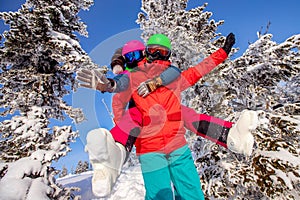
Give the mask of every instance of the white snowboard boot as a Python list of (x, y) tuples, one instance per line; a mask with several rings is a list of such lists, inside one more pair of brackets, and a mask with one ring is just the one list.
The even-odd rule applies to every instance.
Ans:
[(84, 150), (88, 152), (90, 161), (92, 165), (94, 172), (92, 180), (92, 190), (94, 194), (99, 197), (104, 197), (110, 194), (115, 183), (117, 179), (120, 174), (122, 167), (126, 157), (126, 151), (124, 146), (120, 144), (115, 142), (111, 134), (108, 130), (101, 128), (95, 129), (89, 132), (87, 136), (87, 143)]
[(236, 153), (240, 153), (246, 155), (246, 156), (250, 156), (252, 152), (254, 143), (254, 138), (251, 132), (251, 130), (255, 130), (257, 126), (258, 120), (258, 119), (257, 115), (255, 111), (244, 110), (241, 114), (239, 119), (238, 120), (229, 131), (229, 133), (227, 139), (227, 143), (228, 149)]

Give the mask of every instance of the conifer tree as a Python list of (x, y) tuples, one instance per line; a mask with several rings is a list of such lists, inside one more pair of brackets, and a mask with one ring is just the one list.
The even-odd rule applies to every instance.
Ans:
[(77, 165), (76, 167), (75, 174), (79, 174), (82, 173), (82, 161), (80, 160)]
[(80, 174), (84, 172), (88, 171), (89, 165), (87, 161), (83, 162), (80, 160), (77, 165), (76, 167), (75, 174)]
[[(9, 118), (0, 124), (1, 137), (0, 142), (1, 149), (0, 154), (1, 161), (0, 169), (1, 173), (0, 188), (0, 193), (8, 198), (21, 199), (63, 199), (78, 198), (71, 194), (72, 188), (63, 188), (55, 182), (54, 176), (58, 173), (51, 165), (52, 161), (56, 160), (70, 152), (69, 144), (77, 137), (78, 133), (73, 131), (71, 126), (51, 126), (50, 119), (63, 120), (68, 117), (79, 123), (84, 119), (82, 111), (69, 105), (63, 98), (77, 87), (74, 72), (79, 68), (93, 68), (97, 67), (81, 47), (77, 38), (76, 34), (87, 36), (86, 26), (77, 15), (81, 9), (86, 10), (93, 4), (93, 0), (65, 0), (57, 1), (35, 0), (27, 0), (17, 12), (0, 12), (0, 17), (10, 28), (2, 34), (0, 48), (0, 85), (0, 97), (1, 116)], [(9, 193), (9, 183), (19, 184), (19, 197)], [(43, 189), (38, 193), (33, 192), (38, 187)], [(25, 168), (22, 163), (26, 163)]]
[(88, 161), (84, 161), (83, 166), (83, 172), (87, 172), (90, 168), (89, 166), (89, 162)]
[(64, 177), (68, 175), (68, 171), (66, 167), (64, 165), (61, 172), (59, 175), (60, 178)]
[[(208, 141), (197, 137), (189, 133), (188, 141), (194, 153), (204, 192), (207, 199), (297, 199), (300, 195), (299, 189), (300, 179), (299, 170), (300, 166), (299, 159), (300, 146), (299, 141), (300, 125), (299, 110), (299, 77), (300, 65), (299, 61), (300, 35), (292, 36), (282, 43), (278, 44), (271, 40), (272, 34), (260, 34), (257, 41), (253, 42), (242, 56), (233, 60), (229, 59), (212, 72), (206, 76), (197, 84), (183, 93), (183, 103), (195, 109), (200, 113), (204, 113), (232, 121), (236, 120), (243, 109), (255, 110), (259, 115), (259, 125), (254, 134), (256, 140), (253, 155), (249, 158), (233, 153)], [(139, 15), (137, 20), (143, 31), (142, 36), (145, 41), (152, 33), (164, 33), (172, 40), (172, 54), (171, 59), (174, 65), (182, 69), (186, 69), (222, 46), (225, 37), (216, 32), (219, 25), (223, 25), (224, 21), (215, 22), (211, 17), (213, 13), (204, 11), (207, 4), (190, 10), (186, 10), (188, 0), (167, 1), (169, 0), (148, 1), (142, 0), (142, 11)], [(238, 49), (233, 49), (231, 54), (235, 53)], [(240, 35), (236, 35), (237, 41)]]
[[(206, 191), (209, 191), (208, 196), (212, 198), (228, 198), (233, 195), (255, 199), (269, 198), (274, 199), (297, 199), (300, 194), (299, 190), (300, 176), (298, 172), (300, 168), (299, 157), (299, 136), (300, 130), (299, 105), (299, 74), (300, 70), (299, 53), (299, 35), (292, 36), (282, 43), (278, 44), (271, 40), (272, 34), (265, 34), (252, 44), (242, 56), (234, 60), (224, 68), (211, 74), (204, 79), (206, 86), (198, 90), (198, 97), (192, 100), (191, 104), (196, 108), (203, 105), (207, 105), (206, 111), (223, 117), (230, 116), (234, 119), (238, 114), (230, 115), (245, 109), (256, 110), (259, 115), (259, 125), (254, 134), (256, 142), (253, 154), (248, 160), (238, 155), (224, 154), (222, 149), (214, 145), (207, 145), (200, 141), (200, 146), (206, 148), (210, 147), (213, 151), (206, 151), (198, 154), (197, 163), (201, 172)], [(193, 146), (199, 149), (198, 144)]]

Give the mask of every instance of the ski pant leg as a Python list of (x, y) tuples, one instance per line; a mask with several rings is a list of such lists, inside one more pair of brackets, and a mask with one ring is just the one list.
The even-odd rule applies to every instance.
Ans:
[(172, 200), (173, 198), (173, 192), (171, 184), (171, 180), (170, 173), (168, 165), (168, 161), (166, 158), (166, 154), (158, 153), (148, 153), (139, 156), (139, 160), (141, 164), (142, 174), (143, 176), (146, 193), (145, 200)]
[(227, 137), (230, 129), (233, 125), (235, 123), (227, 121), (214, 117), (204, 114), (199, 114), (197, 113), (192, 109), (182, 105), (181, 107), (182, 109), (182, 114), (183, 120), (185, 124), (185, 127), (198, 135), (204, 138), (206, 138), (226, 148), (227, 148)]
[(169, 154), (169, 164), (171, 179), (174, 185), (175, 195), (175, 200), (204, 200), (204, 195), (202, 190), (199, 176), (197, 171), (192, 157), (191, 152), (187, 145), (185, 145)]
[(131, 152), (133, 146), (139, 134), (140, 134), (142, 121), (142, 116), (140, 112), (136, 107), (132, 107), (127, 110), (120, 120), (118, 124), (114, 127), (110, 131), (112, 135), (116, 142), (118, 142), (125, 146), (126, 150), (129, 152)]

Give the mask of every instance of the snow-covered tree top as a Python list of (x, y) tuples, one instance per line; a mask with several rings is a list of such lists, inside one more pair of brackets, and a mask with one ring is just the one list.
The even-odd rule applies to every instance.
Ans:
[(208, 4), (206, 3), (201, 6), (194, 8), (190, 10), (186, 10), (187, 6), (187, 0), (173, 1), (164, 0), (154, 1), (148, 1), (142, 0), (142, 11), (144, 12), (139, 13), (137, 22), (143, 31), (142, 37), (146, 42), (150, 35), (157, 33), (162, 33), (167, 35), (171, 39), (172, 47), (172, 55), (171, 57), (173, 64), (183, 69), (185, 69), (197, 63), (201, 59), (205, 57), (214, 51), (222, 45), (225, 37), (215, 38), (221, 34), (216, 33), (217, 27), (223, 24), (224, 21), (215, 22), (213, 19), (209, 20), (213, 13), (204, 10)]
[(77, 85), (74, 76), (74, 72), (79, 68), (96, 68), (97, 66), (81, 47), (75, 33), (87, 36), (86, 26), (77, 15), (81, 9), (87, 10), (94, 2), (91, 0), (72, 1), (68, 0), (58, 1), (49, 1), (27, 0), (17, 12), (4, 12), (0, 13), (0, 18), (4, 20), (10, 26), (9, 30), (3, 33), (4, 42), (0, 47), (0, 54), (1, 58), (0, 65), (1, 70), (0, 79), (1, 88), (0, 91), (3, 96), (0, 101), (0, 106), (4, 108), (3, 117), (9, 113), (13, 114), (17, 110), (23, 112), (27, 112), (32, 105), (48, 108), (47, 115), (54, 118), (63, 119), (65, 114), (75, 118), (76, 122), (83, 119), (82, 114), (79, 109), (74, 109), (67, 105), (61, 98), (69, 93), (72, 89), (76, 89)]

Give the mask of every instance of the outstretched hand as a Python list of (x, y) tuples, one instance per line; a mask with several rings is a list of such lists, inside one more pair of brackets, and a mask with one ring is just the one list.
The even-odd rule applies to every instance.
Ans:
[(226, 38), (225, 42), (223, 48), (222, 46), (223, 50), (227, 53), (227, 56), (230, 52), (232, 48), (232, 47), (235, 43), (235, 35), (232, 33), (230, 33)]
[(79, 86), (96, 90), (96, 89), (102, 92), (107, 92), (105, 91), (112, 92), (113, 90), (113, 88), (111, 83), (101, 71), (102, 70), (96, 69), (91, 70), (85, 69), (81, 69), (77, 74), (77, 75), (76, 79), (83, 82), (84, 83), (79, 83)]

